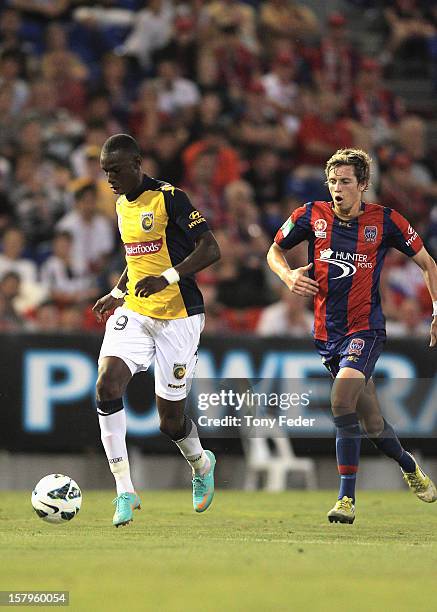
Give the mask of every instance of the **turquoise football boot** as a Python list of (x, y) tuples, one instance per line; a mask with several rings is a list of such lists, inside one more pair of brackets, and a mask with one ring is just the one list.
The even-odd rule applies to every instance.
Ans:
[(113, 525), (118, 528), (120, 526), (126, 525), (133, 520), (133, 510), (137, 509), (141, 509), (141, 501), (139, 497), (136, 493), (130, 493), (126, 492), (119, 495), (114, 499), (112, 503), (115, 504), (116, 508), (113, 518)]
[(210, 469), (203, 475), (196, 474), (192, 480), (193, 490), (193, 507), (196, 512), (200, 513), (208, 509), (212, 502), (214, 494), (214, 472), (216, 461), (214, 454), (211, 451), (207, 450), (205, 452), (210, 461)]

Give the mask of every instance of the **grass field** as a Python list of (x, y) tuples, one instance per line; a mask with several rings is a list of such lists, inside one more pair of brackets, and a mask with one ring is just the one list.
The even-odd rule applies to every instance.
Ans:
[(288, 492), (279, 494), (219, 492), (213, 506), (205, 514), (197, 515), (191, 510), (190, 491), (147, 492), (142, 495), (142, 510), (135, 513), (135, 521), (130, 526), (116, 530), (112, 526), (111, 492), (85, 492), (81, 513), (69, 524), (54, 526), (44, 523), (31, 510), (29, 492), (0, 493), (0, 541), (1, 551), (0, 590), (70, 590), (70, 609), (77, 611), (147, 611), (182, 612), (200, 609), (204, 612), (225, 610), (252, 611), (362, 612), (437, 612), (437, 504), (424, 504), (407, 492), (364, 492), (360, 494), (357, 518), (354, 525), (328, 524), (325, 514), (335, 500), (335, 492)]

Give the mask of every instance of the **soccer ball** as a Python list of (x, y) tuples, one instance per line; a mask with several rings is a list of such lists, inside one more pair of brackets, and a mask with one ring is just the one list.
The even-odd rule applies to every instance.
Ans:
[(82, 501), (82, 494), (80, 488), (74, 480), (67, 476), (60, 474), (51, 474), (42, 478), (35, 486), (31, 498), (31, 502), (34, 509), (38, 516), (49, 523), (56, 524), (64, 523), (70, 521), (79, 512)]

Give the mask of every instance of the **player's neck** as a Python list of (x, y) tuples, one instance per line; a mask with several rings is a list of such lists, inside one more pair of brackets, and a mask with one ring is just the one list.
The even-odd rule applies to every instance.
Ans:
[(352, 206), (349, 210), (342, 210), (340, 206), (339, 206), (334, 203), (333, 208), (334, 214), (342, 220), (349, 221), (356, 218), (361, 215), (363, 211), (363, 207), (361, 201)]

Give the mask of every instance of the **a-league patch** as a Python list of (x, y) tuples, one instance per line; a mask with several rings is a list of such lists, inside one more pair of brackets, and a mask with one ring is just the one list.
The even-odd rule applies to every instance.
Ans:
[(281, 227), (280, 230), (282, 233), (282, 237), (285, 238), (290, 232), (293, 228), (294, 227), (294, 223), (292, 221), (289, 217)]
[(152, 230), (154, 225), (154, 213), (150, 211), (151, 212), (141, 212), (141, 225), (142, 229), (146, 232), (148, 232)]
[(365, 341), (363, 339), (359, 338), (355, 338), (351, 340), (348, 351), (349, 354), (355, 354), (359, 356), (360, 356), (365, 345)]
[(327, 222), (324, 218), (320, 218), (316, 220), (315, 220), (314, 224), (315, 236), (319, 238), (326, 238), (326, 234)]
[(180, 380), (185, 377), (186, 371), (186, 364), (182, 364), (174, 363), (173, 369), (173, 373), (174, 377), (178, 380)]
[(365, 241), (368, 242), (376, 242), (377, 235), (378, 231), (377, 226), (365, 226), (364, 229), (364, 233)]

